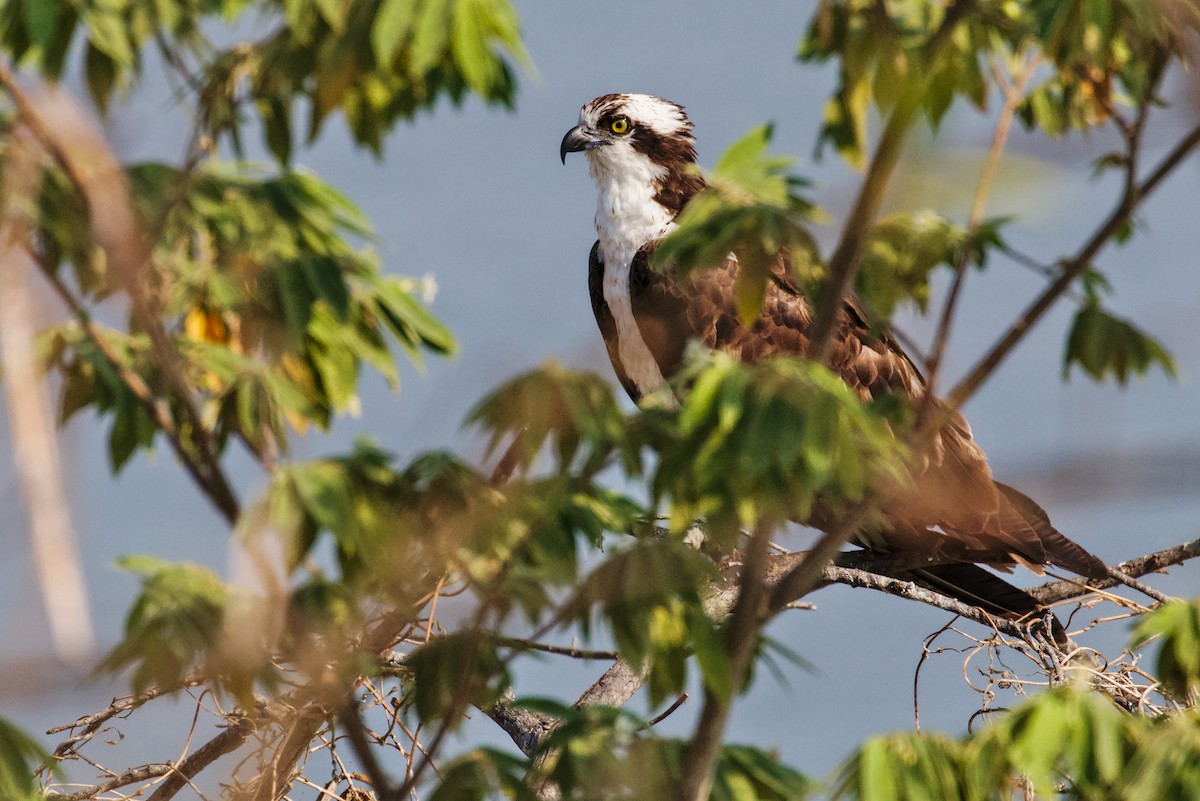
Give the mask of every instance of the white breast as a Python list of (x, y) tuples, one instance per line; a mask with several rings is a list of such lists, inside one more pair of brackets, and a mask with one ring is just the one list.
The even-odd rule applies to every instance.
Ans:
[[(666, 383), (659, 367), (643, 338), (633, 315), (629, 287), (630, 266), (634, 256), (643, 245), (669, 232), (673, 215), (654, 199), (654, 187), (663, 170), (640, 156), (634, 156), (623, 163), (597, 165), (589, 159), (599, 192), (595, 222), (604, 261), (603, 295), (615, 322), (619, 356), (623, 370), (642, 395), (650, 394)], [(621, 155), (616, 148), (602, 148), (605, 162)]]

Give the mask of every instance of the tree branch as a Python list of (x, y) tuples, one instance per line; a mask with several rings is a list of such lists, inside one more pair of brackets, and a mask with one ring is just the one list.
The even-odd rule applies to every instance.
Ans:
[(241, 717), (220, 733), (175, 766), (168, 776), (147, 801), (166, 801), (171, 798), (181, 789), (188, 784), (203, 770), (219, 758), (238, 749), (245, 743), (256, 728), (256, 724), (249, 717)]
[(727, 695), (721, 695), (706, 686), (704, 692), (704, 705), (690, 744), (685, 752), (681, 774), (681, 783), (674, 794), (677, 801), (702, 801), (710, 795), (714, 772), (733, 699), (744, 682), (762, 627), (768, 618), (770, 596), (765, 582), (770, 539), (768, 526), (762, 526), (749, 537), (743, 566), (740, 572), (739, 590), (730, 619), (725, 627), (726, 651), (729, 663), (730, 684)]
[(1076, 255), (1064, 264), (1060, 274), (1024, 312), (970, 372), (949, 394), (947, 401), (951, 407), (960, 408), (992, 374), (998, 365), (1090, 265), (1095, 257), (1128, 222), (1131, 215), (1158, 186), (1200, 143), (1200, 125), (1196, 125), (1185, 135), (1142, 183), (1134, 187), (1131, 194), (1127, 189), (1116, 207), (1097, 229)]

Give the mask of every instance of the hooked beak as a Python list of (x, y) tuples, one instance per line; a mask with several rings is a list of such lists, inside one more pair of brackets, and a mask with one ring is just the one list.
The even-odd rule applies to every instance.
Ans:
[(593, 132), (580, 125), (567, 132), (560, 145), (560, 157), (564, 166), (566, 154), (570, 152), (578, 152), (591, 149), (603, 143)]

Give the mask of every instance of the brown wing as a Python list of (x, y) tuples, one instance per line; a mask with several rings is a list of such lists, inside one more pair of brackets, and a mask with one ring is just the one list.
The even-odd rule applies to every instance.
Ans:
[[(1025, 496), (994, 481), (984, 453), (975, 441), (964, 418), (943, 408), (949, 419), (935, 435), (908, 485), (891, 489), (884, 507), (890, 529), (863, 535), (874, 547), (937, 554), (947, 559), (1009, 565), (1016, 562), (1035, 567), (1051, 562), (1091, 577), (1104, 564), (1055, 530), (1042, 510)], [(694, 338), (709, 347), (729, 352), (748, 362), (779, 355), (804, 355), (808, 348), (813, 312), (790, 278), (786, 265), (776, 265), (759, 318), (745, 326), (737, 314), (734, 290), (738, 266), (733, 256), (719, 269), (693, 272), (678, 281), (649, 269), (647, 260), (656, 243), (649, 243), (635, 257), (630, 283), (643, 291), (631, 291), (635, 316), (648, 343), (659, 343), (664, 376), (678, 369), (686, 340)], [(865, 401), (892, 392), (918, 402), (926, 389), (922, 374), (892, 337), (875, 335), (852, 298), (843, 304), (835, 331), (829, 366)]]

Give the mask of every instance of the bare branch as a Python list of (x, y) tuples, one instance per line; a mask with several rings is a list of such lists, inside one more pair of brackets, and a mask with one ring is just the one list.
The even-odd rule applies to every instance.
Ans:
[(560, 646), (512, 637), (501, 637), (496, 640), (499, 645), (511, 647), (524, 651), (536, 651), (583, 660), (606, 660), (611, 661), (617, 659), (618, 655), (612, 651), (584, 649), (573, 647)]
[(957, 255), (954, 278), (939, 320), (926, 368), (927, 372), (926, 391), (923, 407), (932, 400), (962, 287), (966, 277), (970, 250), (968, 246), (979, 231), (994, 177), (1005, 149), (1014, 116), (1040, 60), (1036, 52), (1027, 58), (1012, 83), (1008, 81), (999, 67), (993, 62), (993, 74), (997, 84), (1003, 87), (1004, 103), (999, 113), (989, 148), (969, 211), (964, 245)]
[(105, 792), (135, 784), (143, 783), (170, 774), (174, 767), (169, 763), (150, 763), (129, 770), (102, 784), (87, 788), (73, 793), (60, 795), (56, 794), (49, 796), (57, 801), (84, 801)]
[(1065, 263), (1059, 275), (1023, 313), (989, 351), (948, 395), (947, 402), (954, 408), (960, 408), (993, 373), (999, 364), (1025, 336), (1028, 332), (1067, 291), (1073, 282), (1087, 270), (1096, 256), (1128, 222), (1132, 214), (1159, 185), (1200, 143), (1200, 125), (1196, 125), (1185, 135), (1141, 184), (1126, 192), (1108, 217), (1103, 221), (1077, 254)]

